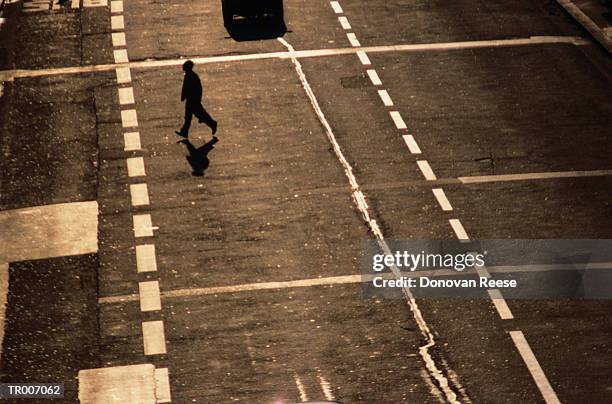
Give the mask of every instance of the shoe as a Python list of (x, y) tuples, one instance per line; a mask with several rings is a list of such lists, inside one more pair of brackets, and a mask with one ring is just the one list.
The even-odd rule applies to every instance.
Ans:
[(181, 131), (175, 131), (175, 135), (176, 134), (183, 137), (187, 138), (188, 136), (189, 135)]
[(217, 131), (218, 123), (215, 121), (212, 128), (212, 135), (216, 135), (215, 134)]

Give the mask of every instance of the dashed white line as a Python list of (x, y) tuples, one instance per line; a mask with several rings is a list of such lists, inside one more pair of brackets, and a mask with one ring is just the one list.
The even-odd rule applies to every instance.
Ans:
[(156, 257), (155, 248), (155, 244), (145, 244), (143, 245), (137, 245), (136, 250), (137, 272), (140, 273), (157, 271)]
[(510, 335), (533, 378), (544, 399), (547, 404), (560, 404), (560, 402), (529, 345), (524, 335), (521, 331), (509, 331)]
[(435, 180), (437, 179), (427, 160), (417, 160), (417, 165), (421, 171), (426, 180), (431, 181)]
[(333, 401), (336, 399), (335, 398), (331, 390), (331, 386), (329, 382), (321, 375), (318, 375), (319, 380), (322, 391), (327, 401)]
[(122, 110), (121, 113), (122, 126), (125, 128), (126, 127), (137, 127), (138, 125), (137, 115), (136, 110), (132, 109), (128, 110)]
[(304, 386), (301, 380), (297, 374), (295, 374), (294, 377), (295, 382), (297, 387), (301, 402), (305, 402), (308, 401), (308, 397)]
[(166, 354), (166, 347), (163, 321), (158, 320), (156, 321), (145, 321), (142, 323), (142, 327), (144, 347), (144, 355), (151, 355)]
[(130, 69), (127, 67), (120, 67), (116, 68), (116, 73), (117, 83), (119, 84), (123, 84), (131, 82), (131, 76)]
[(392, 106), (394, 105), (392, 100), (386, 89), (382, 89), (384, 90), (378, 90), (378, 93), (382, 101), (385, 106)]
[(432, 191), (443, 211), (452, 211), (453, 209), (448, 199), (445, 194), (444, 190), (441, 188), (433, 188)]
[(126, 159), (127, 169), (129, 177), (134, 177), (145, 176), (146, 174), (144, 165), (144, 161), (142, 157), (132, 157)]
[(413, 136), (414, 135), (404, 135), (402, 136), (409, 150), (412, 154), (421, 154), (421, 150)]
[(168, 368), (156, 368), (154, 372), (155, 373), (156, 389), (156, 399), (157, 403), (171, 403), (171, 395), (169, 377), (169, 372)]
[(371, 65), (371, 62), (367, 55), (363, 50), (360, 50), (356, 52), (356, 53), (362, 65)]
[(403, 129), (407, 129), (407, 127), (401, 115), (398, 111), (392, 111), (389, 113), (397, 129), (401, 130)]
[(127, 87), (123, 88), (118, 88), (118, 92), (119, 100), (120, 105), (134, 104), (135, 102), (134, 98), (133, 89), (132, 87)]
[(125, 33), (123, 32), (115, 32), (111, 34), (112, 42), (113, 46), (115, 47), (119, 47), (126, 46), (126, 40)]
[(113, 52), (114, 60), (116, 64), (121, 64), (128, 63), (129, 61), (127, 51), (128, 50), (122, 49), (118, 50), (114, 50)]
[(153, 231), (152, 220), (150, 214), (139, 214), (133, 216), (134, 234), (136, 238), (145, 237), (150, 237), (154, 235)]
[(379, 77), (375, 69), (369, 69), (366, 71), (371, 81), (374, 86), (378, 86), (382, 85), (382, 82)]
[(71, 7), (72, 9), (76, 9), (80, 8), (80, 0), (72, 0), (71, 3)]
[(141, 150), (141, 144), (139, 132), (128, 132), (124, 133), (124, 150), (127, 151), (132, 151)]
[(141, 183), (137, 184), (130, 184), (130, 188), (131, 200), (132, 206), (144, 206), (149, 205), (149, 201), (148, 188), (146, 183)]
[(353, 33), (346, 33), (347, 37), (352, 47), (359, 47), (361, 46), (360, 43), (356, 37), (357, 36)]
[(344, 30), (350, 30), (351, 28), (351, 26), (346, 16), (339, 16), (338, 19), (341, 25)]
[(111, 16), (111, 26), (112, 30), (123, 30), (125, 27), (124, 22), (124, 18), (121, 14), (117, 16)]
[(460, 240), (469, 240), (469, 238), (460, 220), (458, 219), (450, 219), (449, 222), (456, 235), (456, 237)]
[(489, 289), (487, 291), (499, 315), (502, 320), (509, 320), (514, 318), (512, 313), (505, 299), (501, 293), (498, 289)]
[(156, 279), (155, 281), (149, 281), (139, 282), (139, 289), (140, 305), (141, 311), (145, 312), (150, 311), (156, 311), (161, 310), (161, 301), (159, 283)]
[(111, 13), (122, 13), (123, 11), (123, 1), (119, 0), (120, 1), (111, 1)]
[(339, 3), (338, 1), (331, 1), (330, 4), (333, 10), (336, 14), (342, 14), (343, 12), (342, 8)]

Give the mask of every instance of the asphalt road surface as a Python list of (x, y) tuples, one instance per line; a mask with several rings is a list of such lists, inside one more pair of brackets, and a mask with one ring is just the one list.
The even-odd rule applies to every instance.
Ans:
[[(612, 402), (612, 303), (607, 300), (536, 300), (444, 299), (392, 300), (363, 298), (358, 277), (364, 240), (445, 239), (612, 239), (612, 58), (552, 0), (372, 1), (284, 0), (284, 18), (239, 18), (225, 26), (220, 1), (86, 0), (59, 6), (42, 1), (24, 3), (0, 76), (0, 224), (5, 307), (1, 359), (1, 382), (64, 382), (66, 402), (108, 402), (291, 403), (326, 400), (347, 403), (551, 403)], [(182, 126), (181, 64), (191, 57), (204, 86), (204, 106), (220, 124), (214, 145), (209, 127), (193, 122), (188, 144), (173, 133)], [(87, 370), (104, 368), (113, 381), (113, 389)], [(122, 369), (136, 369), (138, 383), (118, 371)]]

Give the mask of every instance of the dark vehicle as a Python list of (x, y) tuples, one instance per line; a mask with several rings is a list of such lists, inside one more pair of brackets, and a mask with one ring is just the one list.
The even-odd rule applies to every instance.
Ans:
[(282, 0), (222, 0), (222, 5), (223, 15), (225, 26), (234, 22), (234, 16), (250, 19), (265, 18), (271, 19), (275, 21), (282, 22), (284, 18), (283, 4)]

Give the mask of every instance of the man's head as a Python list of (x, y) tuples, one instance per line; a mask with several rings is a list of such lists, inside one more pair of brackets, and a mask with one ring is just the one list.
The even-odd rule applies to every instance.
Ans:
[(184, 63), (182, 67), (182, 68), (184, 72), (188, 72), (192, 71), (193, 67), (194, 67), (194, 63), (190, 60), (189, 60), (185, 62)]

